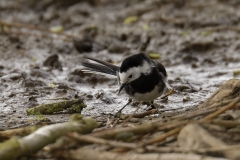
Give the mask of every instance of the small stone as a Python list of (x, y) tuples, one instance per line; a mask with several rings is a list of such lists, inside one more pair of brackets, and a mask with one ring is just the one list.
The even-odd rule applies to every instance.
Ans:
[(190, 99), (190, 97), (183, 97), (183, 102), (189, 101)]
[(94, 98), (93, 97), (93, 95), (88, 94), (86, 97), (90, 99)]

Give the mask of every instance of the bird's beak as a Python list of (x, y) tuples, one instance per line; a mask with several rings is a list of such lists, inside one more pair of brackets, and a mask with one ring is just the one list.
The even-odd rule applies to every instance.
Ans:
[(118, 94), (120, 94), (121, 90), (127, 85), (127, 81), (126, 83), (124, 83), (120, 86)]

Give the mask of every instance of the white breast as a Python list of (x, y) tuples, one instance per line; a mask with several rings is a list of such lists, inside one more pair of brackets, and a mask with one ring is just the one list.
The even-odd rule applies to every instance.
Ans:
[(136, 93), (132, 96), (130, 97), (137, 101), (143, 102), (147, 102), (155, 100), (157, 98), (163, 94), (163, 92), (159, 92), (160, 88), (159, 90), (159, 86), (156, 86), (151, 92), (143, 93), (145, 94), (137, 93)]

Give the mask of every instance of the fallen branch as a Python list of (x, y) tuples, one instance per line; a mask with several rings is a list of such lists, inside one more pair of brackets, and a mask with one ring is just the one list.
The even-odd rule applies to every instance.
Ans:
[[(194, 124), (189, 124), (182, 129), (178, 136), (178, 145), (183, 149), (190, 150), (188, 151), (193, 150), (197, 151), (200, 149), (205, 149), (204, 151), (208, 150), (210, 146), (211, 147), (217, 148), (226, 147), (231, 147), (224, 142), (217, 138), (213, 136), (206, 130), (198, 124), (196, 124), (192, 123)], [(239, 149), (235, 147), (234, 150), (227, 150), (222, 152), (227, 158), (236, 160), (239, 159), (240, 156)]]
[(108, 160), (112, 159), (117, 160), (148, 160), (146, 159), (153, 160), (224, 160), (226, 159), (206, 156), (193, 154), (172, 153), (150, 153), (140, 154), (132, 152), (124, 153), (126, 154), (120, 153), (122, 154), (117, 153), (100, 151), (88, 147), (86, 148), (80, 148), (76, 150), (72, 150), (69, 152), (63, 152), (62, 154), (62, 158), (73, 160), (80, 160), (84, 159), (82, 158), (91, 160), (95, 159), (100, 160), (104, 160), (108, 159)]
[(177, 153), (175, 152), (180, 153), (192, 153), (192, 151), (184, 149), (180, 147), (159, 147), (155, 145), (149, 145), (145, 147), (146, 150), (150, 152), (166, 153), (170, 153), (174, 152)]
[(101, 144), (108, 145), (113, 147), (117, 147), (133, 149), (137, 147), (138, 146), (134, 143), (130, 143), (122, 142), (107, 140), (100, 138), (95, 137), (87, 135), (82, 135), (75, 133), (73, 133), (69, 134), (71, 133), (67, 134), (68, 137), (72, 139), (81, 143), (83, 142), (88, 143)]
[(224, 107), (221, 108), (215, 112), (201, 119), (200, 122), (204, 122), (209, 121), (216, 117), (227, 110), (231, 109), (237, 106), (235, 106), (235, 105), (240, 102), (240, 98), (238, 97), (235, 99), (230, 103)]
[(185, 114), (187, 113), (185, 113), (171, 117), (169, 118), (172, 120), (177, 120), (179, 121), (184, 120), (191, 119), (201, 116), (209, 115), (209, 114), (214, 112), (218, 110), (218, 108), (213, 108), (209, 109), (204, 109), (195, 111), (191, 113)]
[(194, 152), (202, 154), (214, 153), (218, 153), (220, 152), (222, 153), (227, 151), (240, 150), (240, 145), (233, 145), (229, 146), (219, 146), (211, 148), (200, 148), (194, 151)]
[(172, 121), (174, 122), (170, 122), (165, 125), (160, 126), (158, 127), (158, 131), (164, 131), (173, 129), (180, 126), (185, 125), (189, 123), (193, 122), (195, 121)]
[(132, 114), (132, 117), (135, 118), (142, 118), (149, 115), (154, 114), (156, 114), (158, 111), (158, 109), (153, 109), (142, 113), (138, 113)]
[(20, 128), (8, 130), (2, 131), (0, 131), (0, 140), (2, 141), (10, 138), (14, 136), (25, 136), (37, 130), (37, 129), (41, 127), (40, 125), (35, 125), (37, 126), (31, 126)]
[[(176, 134), (181, 131), (182, 127), (179, 127), (177, 126), (185, 125), (188, 123), (184, 122), (186, 123), (182, 122), (181, 124), (181, 122), (175, 126), (178, 127), (179, 128), (176, 128), (171, 130), (157, 137), (151, 139), (141, 144), (140, 146), (145, 146), (151, 144), (158, 143), (166, 139), (166, 138)], [(236, 99), (232, 102), (219, 110), (218, 110), (212, 114), (209, 115), (199, 121), (200, 122), (204, 122), (208, 121), (217, 116), (225, 111), (234, 107), (236, 106), (234, 105), (240, 101), (240, 99), (238, 98)], [(165, 127), (167, 126), (162, 126)], [(174, 127), (173, 125), (172, 127)]]
[(240, 126), (240, 121), (225, 120), (213, 120), (208, 123), (219, 125), (222, 126), (229, 128), (231, 128), (235, 127)]
[(16, 137), (12, 137), (11, 139), (0, 144), (0, 155), (1, 159), (7, 160), (10, 159), (15, 159), (22, 156), (31, 154), (41, 149), (45, 146), (56, 141), (59, 137), (69, 132), (77, 132), (81, 134), (85, 134), (91, 132), (97, 125), (96, 121), (92, 118), (88, 117), (81, 118), (81, 114), (80, 116), (76, 114), (72, 116), (72, 121), (67, 122), (58, 124), (48, 125), (50, 126), (45, 126), (41, 128), (29, 135), (20, 139)]
[(160, 136), (152, 138), (152, 139), (146, 141), (139, 145), (140, 147), (152, 144), (161, 142), (165, 140), (165, 139), (178, 133), (181, 131), (182, 127), (178, 127), (178, 128), (173, 129), (165, 133), (160, 135)]
[(117, 134), (126, 133), (130, 133), (138, 135), (142, 135), (151, 133), (155, 131), (156, 131), (159, 126), (160, 125), (164, 123), (148, 123), (146, 124), (140, 125), (136, 127), (130, 127), (114, 128), (112, 129), (99, 131), (94, 133), (91, 133), (88, 135), (92, 136), (107, 139), (114, 139)]
[(152, 133), (155, 131), (162, 131), (176, 128), (187, 123), (187, 121), (183, 121), (179, 122), (173, 121), (163, 123), (163, 122), (156, 121), (156, 122), (147, 123), (145, 124), (139, 125), (132, 127), (113, 128), (113, 129), (99, 131), (94, 133), (88, 134), (95, 137), (97, 137), (107, 139), (111, 139), (115, 138), (116, 135), (124, 133), (131, 133), (135, 135), (142, 135)]
[(203, 154), (216, 153), (233, 150), (238, 150), (240, 149), (240, 145), (223, 146), (211, 148), (204, 148), (192, 149), (188, 149), (180, 147), (158, 147), (154, 145), (149, 145), (145, 147), (146, 150), (152, 152), (170, 153), (174, 152), (181, 153), (191, 153), (195, 152), (193, 153)]

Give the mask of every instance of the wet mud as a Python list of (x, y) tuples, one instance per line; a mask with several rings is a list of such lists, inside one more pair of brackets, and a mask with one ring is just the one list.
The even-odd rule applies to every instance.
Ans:
[[(240, 3), (236, 0), (225, 1), (219, 0), (209, 1), (205, 0), (195, 1), (188, 0), (166, 1), (162, 0), (158, 1), (125, 0), (81, 1), (74, 0), (68, 1), (44, 0), (40, 1), (20, 0), (11, 1), (1, 0), (0, 5), (0, 20), (7, 22), (32, 25), (34, 28), (1, 25), (0, 42), (0, 130), (38, 123), (39, 119), (35, 116), (27, 115), (26, 110), (41, 104), (53, 103), (63, 100), (68, 100), (80, 98), (86, 103), (87, 107), (82, 110), (82, 114), (91, 116), (105, 123), (109, 115), (115, 113), (128, 102), (128, 97), (123, 91), (119, 96), (117, 80), (110, 76), (87, 74), (82, 72), (81, 62), (86, 55), (119, 65), (124, 58), (130, 55), (141, 52), (150, 53), (156, 53), (160, 55), (159, 61), (166, 67), (169, 83), (175, 90), (175, 94), (169, 96), (167, 100), (158, 99), (154, 101), (158, 107), (159, 113), (153, 116), (160, 117), (165, 117), (193, 110), (205, 100), (225, 81), (234, 78), (239, 78), (240, 62), (240, 13), (239, 9)], [(71, 114), (65, 111), (51, 115), (45, 115), (53, 123), (68, 121)], [(48, 35), (42, 33), (59, 26), (63, 29), (66, 39), (61, 38), (53, 32), (47, 32)], [(132, 103), (122, 113), (133, 113), (137, 107)], [(139, 113), (143, 111), (149, 106), (140, 103)]]

